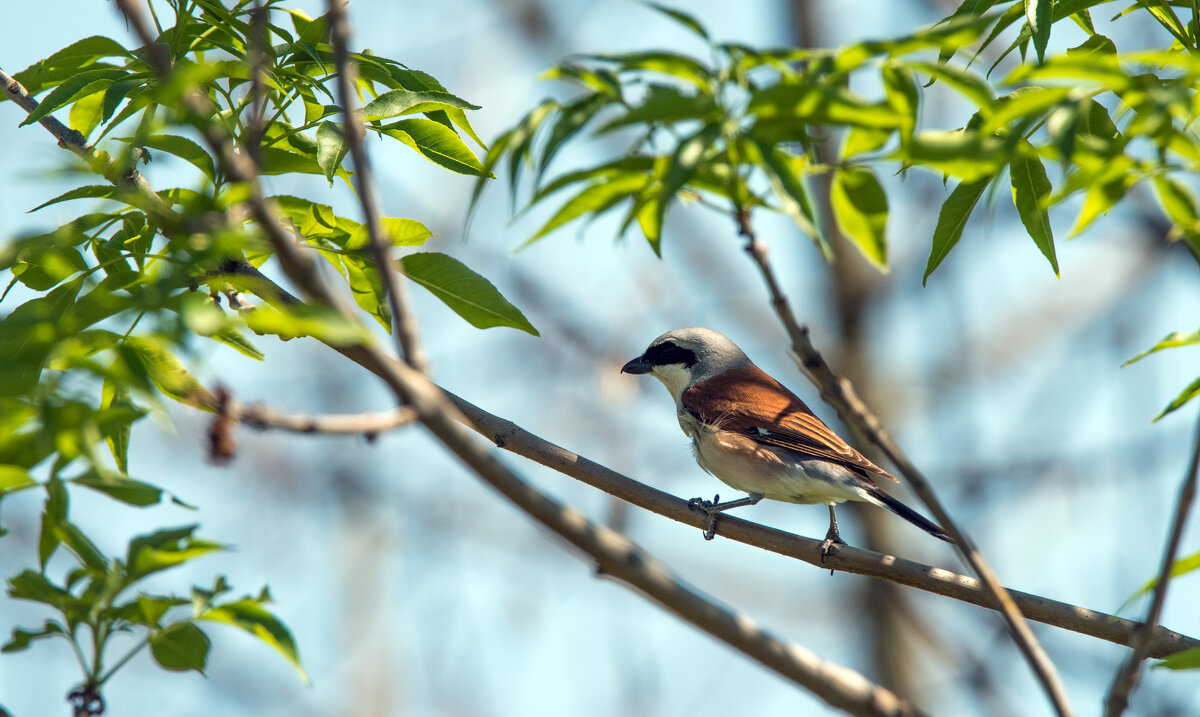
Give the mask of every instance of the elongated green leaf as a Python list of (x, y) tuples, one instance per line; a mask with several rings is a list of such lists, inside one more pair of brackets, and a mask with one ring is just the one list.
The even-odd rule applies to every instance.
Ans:
[(29, 213), (37, 211), (45, 207), (58, 203), (71, 200), (85, 198), (105, 198), (110, 197), (117, 191), (113, 185), (109, 184), (107, 185), (87, 185), (75, 188), (57, 196), (52, 199), (45, 202), (30, 210)]
[(1033, 147), (1026, 141), (1022, 140), (1012, 158), (1010, 168), (1010, 172), (1013, 200), (1022, 221), (1034, 243), (1050, 263), (1056, 276), (1060, 275), (1047, 209), (1047, 203), (1051, 188), (1044, 166)]
[(406, 119), (385, 126), (384, 133), (409, 145), (432, 162), (458, 173), (484, 177), (495, 177), (483, 165), (454, 131), (439, 123), (428, 119)]
[(691, 120), (702, 121), (709, 121), (715, 118), (717, 111), (717, 106), (712, 96), (706, 93), (688, 93), (673, 85), (651, 84), (646, 90), (646, 94), (642, 101), (630, 108), (627, 112), (603, 125), (597, 130), (597, 134), (604, 134), (620, 128), (635, 124), (672, 124)]
[(126, 338), (123, 345), (129, 347), (140, 360), (150, 379), (161, 392), (177, 401), (191, 404), (207, 392), (200, 383), (167, 348), (157, 341), (147, 337), (130, 336)]
[(616, 63), (619, 72), (660, 73), (684, 80), (703, 92), (707, 92), (713, 73), (704, 64), (692, 57), (679, 53), (664, 51), (646, 51), (611, 55), (591, 55), (584, 58), (601, 62)]
[[(128, 473), (128, 450), (131, 432), (131, 424), (127, 423), (107, 436), (106, 441), (117, 465), (119, 471), (123, 474)], [(121, 383), (115, 382), (107, 376), (102, 385), (101, 409), (116, 406), (135, 408), (129, 388)]]
[(223, 604), (203, 611), (198, 615), (198, 619), (224, 623), (237, 627), (251, 634), (272, 647), (285, 657), (308, 683), (308, 677), (301, 664), (297, 646), (290, 632), (282, 621), (262, 605), (262, 600), (256, 600), (248, 597), (237, 601)]
[(793, 155), (785, 152), (772, 143), (754, 137), (753, 142), (757, 148), (762, 162), (762, 166), (785, 213), (812, 239), (827, 261), (833, 261), (832, 250), (824, 236), (818, 229), (810, 197), (799, 169), (805, 165), (805, 158), (800, 155)]
[[(125, 57), (130, 54), (120, 43), (103, 36), (91, 36), (76, 42), (45, 59), (14, 75), (14, 79), (23, 84), (30, 94), (36, 96), (46, 89), (79, 74), (82, 69), (88, 67), (99, 69), (96, 60), (107, 57)], [(8, 98), (0, 96), (0, 101)]]
[(152, 634), (150, 638), (150, 651), (155, 661), (166, 670), (181, 671), (194, 670), (203, 674), (211, 644), (207, 636), (191, 621), (175, 623)]
[(920, 62), (910, 64), (914, 69), (929, 74), (932, 80), (936, 79), (958, 91), (978, 107), (985, 112), (991, 108), (993, 101), (991, 86), (982, 76), (968, 69), (950, 65)]
[(1155, 176), (1154, 181), (1158, 197), (1168, 217), (1175, 225), (1172, 238), (1184, 237), (1196, 252), (1200, 252), (1200, 214), (1197, 209), (1197, 199), (1189, 188), (1172, 178), (1164, 176)]
[(600, 110), (616, 100), (611, 96), (606, 94), (592, 94), (562, 108), (543, 146), (535, 177), (535, 186), (540, 184), (542, 176), (559, 149), (586, 126), (591, 120), (595, 118)]
[(1191, 670), (1200, 669), (1200, 648), (1194, 648), (1171, 655), (1153, 665), (1154, 668), (1163, 668), (1175, 670)]
[(874, 172), (866, 168), (852, 167), (837, 170), (831, 183), (830, 198), (835, 218), (840, 229), (859, 249), (865, 257), (882, 270), (887, 271), (887, 255), (886, 226), (888, 211), (886, 195)]
[(321, 123), (316, 131), (317, 153), (317, 160), (331, 186), (333, 182), (333, 178), (345, 157), (348, 151), (343, 130), (338, 124), (327, 121)]
[(128, 478), (116, 477), (102, 477), (96, 474), (87, 476), (72, 479), (72, 482), (95, 490), (126, 504), (142, 507), (157, 504), (161, 499), (163, 490), (150, 484)]
[[(418, 246), (424, 244), (426, 240), (435, 236), (423, 223), (412, 219), (387, 217), (381, 217), (379, 220), (387, 241), (393, 246)], [(366, 225), (357, 227), (350, 235), (342, 248), (348, 250), (357, 250), (366, 247), (370, 241)]]
[(102, 68), (82, 72), (72, 76), (53, 89), (19, 125), (24, 126), (37, 121), (52, 112), (78, 99), (106, 89), (111, 83), (127, 74), (125, 70), (110, 68)]
[(1157, 421), (1172, 412), (1180, 408), (1188, 402), (1200, 395), (1200, 377), (1199, 377), (1191, 383), (1162, 410), (1152, 421)]
[(1039, 62), (1044, 61), (1045, 53), (1051, 30), (1053, 15), (1053, 0), (1024, 0), (1026, 18), (1032, 33), (1032, 37)]
[(867, 101), (840, 85), (828, 86), (815, 84), (808, 79), (801, 82), (780, 82), (753, 94), (748, 110), (761, 118), (766, 118), (809, 123), (856, 126), (881, 129), (902, 129), (911, 125), (912, 116), (899, 110), (889, 103)]
[(421, 113), (450, 108), (476, 110), (481, 108), (449, 93), (437, 91), (428, 91), (414, 92), (403, 89), (395, 89), (382, 94), (364, 106), (361, 111), (364, 121), (377, 121), (407, 114)]
[(685, 186), (697, 172), (703, 160), (713, 148), (713, 144), (720, 135), (720, 126), (715, 124), (705, 126), (690, 136), (682, 140), (672, 154), (666, 168), (658, 192), (659, 196), (655, 215), (652, 222), (643, 226), (644, 230), (651, 226), (650, 233), (646, 233), (646, 237), (656, 254), (661, 255), (660, 247), (662, 227), (665, 221), (665, 214), (677, 192)]
[(700, 22), (695, 19), (692, 15), (668, 6), (655, 2), (645, 2), (647, 6), (667, 16), (692, 32), (704, 40), (709, 40), (709, 34)]
[(192, 559), (227, 547), (214, 542), (191, 537), (197, 526), (191, 525), (178, 528), (165, 529), (135, 538), (129, 544), (126, 558), (127, 576), (126, 584), (131, 584), (146, 576), (175, 566)]
[(975, 206), (992, 179), (991, 177), (967, 182), (960, 182), (941, 207), (934, 233), (932, 246), (922, 282), (924, 287), (928, 279), (960, 239), (966, 224)]
[(521, 330), (536, 336), (541, 335), (519, 310), (514, 306), (486, 279), (468, 268), (456, 259), (441, 253), (428, 252), (405, 255), (401, 260), (404, 273), (414, 282), (428, 290), (469, 323), (477, 328), (505, 326)]
[(589, 185), (565, 203), (547, 222), (544, 226), (524, 244), (527, 245), (587, 213), (595, 213), (610, 207), (616, 202), (633, 193), (641, 191), (650, 181), (650, 176), (643, 174), (622, 174)]
[(1188, 333), (1182, 332), (1174, 332), (1166, 336), (1151, 348), (1138, 354), (1122, 363), (1122, 367), (1127, 366), (1144, 358), (1149, 355), (1168, 348), (1175, 348), (1189, 345), (1200, 344), (1200, 330)]
[(311, 156), (276, 146), (260, 148), (261, 175), (275, 175), (291, 173), (300, 173), (325, 175), (324, 169), (317, 160), (315, 154)]
[(326, 308), (303, 305), (284, 307), (261, 306), (243, 316), (248, 328), (257, 333), (275, 335), (285, 340), (301, 336), (310, 336), (334, 347), (360, 345), (370, 340), (370, 335), (357, 323), (346, 319), (339, 313)]

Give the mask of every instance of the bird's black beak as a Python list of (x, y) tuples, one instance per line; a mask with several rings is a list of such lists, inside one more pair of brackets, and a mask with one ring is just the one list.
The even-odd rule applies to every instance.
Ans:
[(638, 374), (646, 374), (652, 371), (654, 365), (647, 361), (644, 355), (633, 359), (626, 363), (621, 369), (621, 373)]

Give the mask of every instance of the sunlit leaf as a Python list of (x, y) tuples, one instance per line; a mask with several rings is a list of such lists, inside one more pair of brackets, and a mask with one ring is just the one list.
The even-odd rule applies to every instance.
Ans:
[(1193, 648), (1193, 649), (1182, 651), (1169, 656), (1153, 665), (1154, 668), (1163, 668), (1175, 670), (1191, 670), (1200, 669), (1200, 648)]
[(279, 618), (262, 606), (261, 601), (247, 597), (240, 600), (213, 607), (200, 613), (196, 618), (233, 625), (249, 633), (272, 647), (285, 657), (295, 668), (307, 683), (308, 677), (301, 665), (298, 649), (290, 632)]
[(327, 121), (319, 125), (316, 132), (317, 152), (317, 161), (328, 181), (332, 186), (334, 176), (344, 159), (348, 151), (343, 130), (340, 125)]
[[(205, 176), (211, 180), (215, 178), (215, 170), (212, 158), (202, 147), (192, 140), (179, 136), (164, 134), (155, 134), (136, 139), (138, 146), (161, 151), (183, 159), (199, 169)], [(134, 142), (135, 138), (120, 138), (124, 142)]]
[(486, 177), (494, 176), (483, 165), (454, 131), (439, 123), (428, 119), (407, 119), (386, 125), (383, 129), (384, 133), (407, 144), (431, 161), (457, 173)]
[(1045, 53), (1050, 35), (1052, 23), (1053, 0), (1024, 0), (1026, 18), (1029, 25), (1039, 62), (1044, 61)]
[(1152, 421), (1156, 421), (1177, 410), (1190, 401), (1200, 395), (1200, 377), (1199, 377), (1191, 383), (1164, 408)]
[(887, 197), (874, 173), (868, 169), (857, 167), (838, 169), (834, 175), (830, 190), (830, 199), (836, 221), (842, 232), (858, 247), (865, 257), (882, 270), (887, 270), (886, 224), (888, 215)]
[(1149, 355), (1165, 349), (1200, 344), (1200, 330), (1188, 333), (1184, 332), (1174, 332), (1166, 336), (1157, 343), (1151, 348), (1125, 361), (1121, 367), (1127, 366), (1144, 358)]
[(1051, 188), (1044, 166), (1031, 145), (1023, 140), (1018, 146), (1012, 157), (1010, 171), (1013, 200), (1024, 226), (1037, 247), (1048, 260), (1056, 276), (1060, 275), (1047, 208), (1047, 202)]
[(436, 110), (449, 108), (478, 110), (479, 107), (446, 92), (432, 91), (414, 92), (403, 89), (395, 89), (382, 94), (364, 106), (361, 111), (364, 121), (377, 121), (402, 115), (429, 112)]
[(129, 584), (146, 576), (175, 566), (192, 559), (226, 548), (221, 544), (191, 537), (198, 525), (191, 525), (179, 528), (165, 529), (137, 537), (130, 541), (127, 553), (126, 562)]
[(441, 253), (424, 252), (406, 255), (400, 260), (404, 272), (409, 279), (428, 290), (469, 323), (477, 328), (507, 326), (538, 336), (538, 332), (523, 314), (514, 306), (486, 279), (452, 257)]

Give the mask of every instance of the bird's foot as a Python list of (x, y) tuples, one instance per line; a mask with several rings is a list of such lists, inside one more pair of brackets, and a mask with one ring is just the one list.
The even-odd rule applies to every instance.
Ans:
[(705, 539), (711, 541), (716, 535), (717, 522), (722, 510), (719, 505), (719, 495), (714, 495), (714, 499), (710, 501), (698, 497), (689, 500), (688, 505), (690, 509), (699, 510), (705, 513), (709, 516), (709, 521), (706, 529), (703, 534)]
[(822, 542), (820, 551), (821, 557), (821, 562), (824, 563), (826, 556), (836, 553), (836, 548), (833, 546), (842, 545), (848, 545), (845, 541), (841, 539), (837, 529), (831, 528)]

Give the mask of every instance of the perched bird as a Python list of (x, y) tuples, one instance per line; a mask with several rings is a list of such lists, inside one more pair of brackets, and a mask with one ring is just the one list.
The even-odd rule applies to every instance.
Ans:
[(712, 540), (721, 511), (756, 503), (764, 498), (802, 504), (828, 504), (831, 524), (821, 548), (823, 557), (834, 543), (845, 544), (839, 537), (834, 505), (845, 500), (868, 502), (884, 507), (937, 538), (952, 542), (942, 529), (879, 488), (877, 478), (897, 479), (852, 448), (811, 412), (801, 399), (754, 364), (740, 348), (722, 334), (706, 328), (682, 328), (658, 336), (641, 355), (622, 366), (622, 373), (650, 374), (662, 382), (675, 400), (679, 425), (692, 440), (695, 457), (701, 467), (731, 487), (749, 494), (746, 498), (724, 502), (694, 499), (688, 504), (707, 513), (710, 518), (705, 537)]

